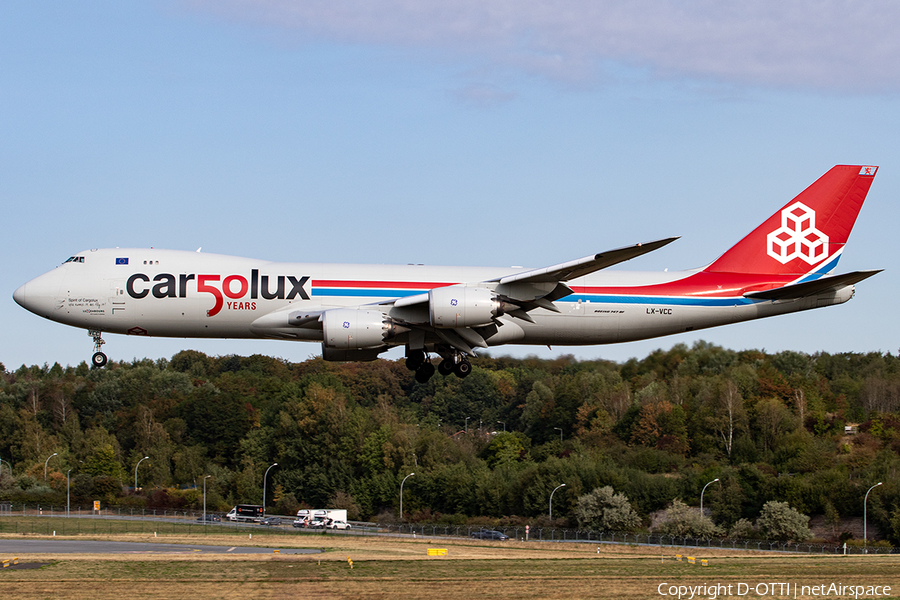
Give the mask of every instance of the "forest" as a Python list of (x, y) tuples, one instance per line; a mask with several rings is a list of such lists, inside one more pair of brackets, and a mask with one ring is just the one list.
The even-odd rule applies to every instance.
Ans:
[(862, 517), (864, 494), (879, 481), (867, 502), (869, 527), (891, 543), (900, 546), (900, 360), (889, 353), (804, 354), (796, 352), (734, 351), (699, 341), (691, 347), (680, 345), (625, 362), (480, 356), (468, 378), (440, 377), (418, 384), (401, 360), (334, 364), (315, 357), (297, 364), (265, 356), (210, 356), (188, 349), (169, 359), (114, 362), (101, 369), (47, 365), (0, 370), (0, 501), (65, 504), (67, 488), (74, 502), (137, 507), (197, 507), (205, 481), (209, 508), (224, 511), (238, 503), (260, 504), (267, 470), (265, 502), (270, 511), (290, 515), (300, 507), (347, 508), (351, 520), (396, 520), (400, 485), (404, 477), (404, 517), (423, 523), (543, 523), (548, 519), (548, 499), (553, 491), (553, 523), (582, 527), (589, 495), (609, 487), (607, 497), (626, 498), (635, 515), (630, 528), (651, 528), (659, 511), (696, 507), (706, 483), (704, 506), (720, 534), (759, 518), (767, 504), (778, 501), (807, 516), (824, 515), (838, 536), (841, 518)]

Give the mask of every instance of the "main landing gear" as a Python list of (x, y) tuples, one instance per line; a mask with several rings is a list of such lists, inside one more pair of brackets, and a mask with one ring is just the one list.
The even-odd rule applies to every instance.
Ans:
[(95, 330), (89, 330), (88, 335), (92, 337), (94, 342), (94, 353), (92, 357), (92, 366), (95, 368), (102, 368), (107, 364), (108, 360), (107, 356), (101, 351), (102, 345), (106, 343), (101, 336), (103, 331)]
[(408, 369), (415, 372), (415, 378), (418, 383), (426, 383), (433, 375), (435, 371), (434, 365), (428, 360), (427, 353), (423, 350), (408, 350), (407, 354), (406, 363)]
[[(428, 358), (427, 353), (423, 350), (408, 350), (407, 351), (406, 365), (408, 369), (415, 372), (415, 380), (420, 383), (425, 383), (431, 379), (435, 372), (435, 368)], [(471, 363), (465, 356), (458, 353), (455, 353), (441, 360), (436, 370), (443, 376), (447, 376), (452, 373), (463, 379), (470, 374), (472, 369)]]

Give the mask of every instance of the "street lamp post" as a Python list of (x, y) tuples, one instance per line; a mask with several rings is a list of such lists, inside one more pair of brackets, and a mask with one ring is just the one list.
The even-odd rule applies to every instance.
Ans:
[(47, 465), (50, 459), (58, 455), (58, 453), (54, 453), (48, 457), (45, 462), (45, 467), (44, 476), (45, 482), (47, 479)]
[(403, 517), (403, 487), (407, 479), (415, 474), (414, 472), (409, 474), (402, 480), (400, 488), (400, 519), (402, 523)]
[(700, 508), (701, 518), (703, 515), (703, 497), (706, 487), (708, 487), (711, 483), (718, 482), (720, 478), (717, 478), (707, 483), (703, 488), (701, 492), (700, 504)]
[(141, 459), (140, 459), (135, 468), (134, 481), (135, 479), (134, 488), (136, 494), (137, 492), (138, 486), (137, 473), (139, 465), (145, 460), (149, 459), (149, 456), (146, 456)]
[(554, 429), (559, 431), (560, 433), (560, 441), (562, 444), (563, 440), (563, 432), (562, 428), (556, 427), (554, 427)]
[(206, 475), (203, 481), (203, 522), (205, 526), (207, 524), (206, 513), (206, 480), (212, 476)]
[(562, 484), (558, 486), (551, 492), (549, 504), (549, 514), (551, 525), (552, 523), (552, 499), (555, 492), (561, 488), (566, 486), (566, 484)]
[(882, 485), (882, 482), (879, 482), (874, 485), (868, 489), (864, 499), (864, 542), (867, 546), (867, 500), (868, 496), (872, 489), (881, 485)]
[(66, 516), (69, 517), (70, 507), (70, 475), (72, 468), (67, 471), (67, 507)]
[(500, 421), (498, 421), (496, 422), (503, 425), (503, 431), (506, 432), (506, 422)]
[(263, 499), (262, 503), (263, 507), (263, 517), (265, 517), (266, 495), (266, 483), (267, 475), (270, 469), (278, 465), (277, 461), (271, 465), (266, 471), (264, 475), (264, 480)]
[[(68, 518), (70, 511), (70, 472), (75, 468), (70, 468), (67, 472), (67, 509), (66, 514)], [(83, 461), (77, 461), (81, 464), (83, 464)]]

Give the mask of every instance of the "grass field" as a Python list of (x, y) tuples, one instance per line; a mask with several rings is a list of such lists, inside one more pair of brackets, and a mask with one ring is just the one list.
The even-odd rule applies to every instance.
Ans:
[[(271, 547), (324, 547), (325, 553), (309, 555), (217, 555), (201, 553), (84, 555), (64, 554), (19, 555), (19, 562), (41, 561), (50, 563), (41, 569), (0, 571), (0, 599), (103, 599), (188, 598), (195, 600), (226, 598), (351, 598), (366, 599), (573, 598), (662, 598), (657, 589), (676, 586), (732, 585), (732, 598), (794, 598), (794, 583), (799, 597), (853, 597), (852, 593), (840, 595), (816, 593), (800, 594), (802, 585), (892, 586), (889, 596), (900, 596), (900, 556), (815, 556), (691, 549), (605, 546), (578, 544), (433, 540), (335, 536), (291, 536), (254, 533), (252, 540), (232, 533), (196, 535), (177, 533), (159, 535), (124, 532), (100, 535), (80, 535), (76, 539), (110, 539), (120, 541), (150, 541), (204, 545), (251, 545)], [(675, 553), (697, 556), (697, 565), (674, 561)], [(447, 556), (427, 556), (427, 548), (447, 548)], [(695, 597), (728, 596), (694, 589)], [(0, 550), (5, 538), (22, 538), (23, 533), (0, 535)], [(883, 590), (860, 597), (886, 597)], [(700, 566), (699, 558), (708, 558), (709, 566)], [(26, 538), (45, 537), (27, 533)]]

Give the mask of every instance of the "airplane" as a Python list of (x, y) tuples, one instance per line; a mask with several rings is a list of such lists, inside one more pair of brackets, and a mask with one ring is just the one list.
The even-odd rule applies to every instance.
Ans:
[(511, 344), (568, 346), (628, 342), (844, 303), (853, 297), (857, 283), (881, 271), (872, 269), (832, 276), (878, 167), (839, 165), (831, 169), (705, 268), (657, 273), (606, 270), (612, 266), (656, 250), (678, 239), (673, 237), (632, 245), (539, 269), (435, 266), (282, 263), (190, 251), (125, 248), (85, 250), (14, 291), (15, 302), (43, 318), (88, 330), (94, 342), (93, 367), (106, 366), (102, 333), (191, 338), (268, 338), (320, 342), (325, 361), (370, 361), (394, 346), (405, 346), (406, 365), (424, 384), (436, 373), (430, 355), (439, 355), (438, 373), (466, 377), (477, 349)]

